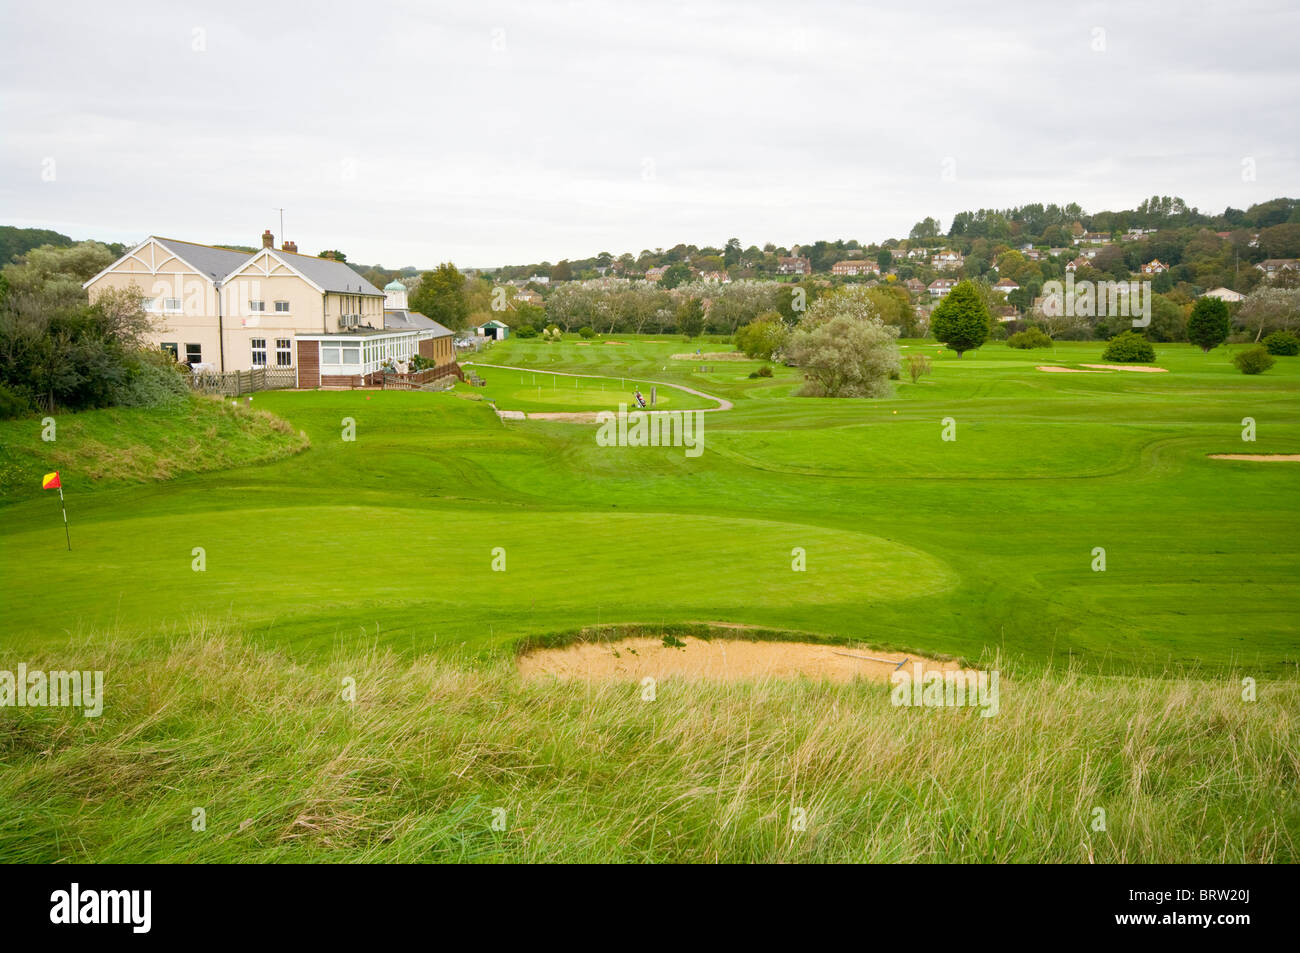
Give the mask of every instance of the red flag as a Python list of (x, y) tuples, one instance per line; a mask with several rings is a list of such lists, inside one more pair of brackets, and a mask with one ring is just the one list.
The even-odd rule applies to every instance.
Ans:
[(56, 488), (61, 488), (59, 472), (57, 470), (47, 474), (43, 477), (42, 486), (43, 489)]

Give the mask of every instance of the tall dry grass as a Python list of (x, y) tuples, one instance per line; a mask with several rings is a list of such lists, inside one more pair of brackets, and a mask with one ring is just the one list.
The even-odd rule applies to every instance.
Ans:
[[(200, 626), (162, 643), (96, 635), (46, 658), (21, 658), (32, 668), (102, 668), (106, 673), (105, 711), (97, 721), (68, 710), (0, 708), (0, 861), (586, 861), (1295, 862), (1300, 834), (1300, 757), (1296, 721), (1300, 680), (1260, 683), (1257, 702), (1243, 701), (1239, 679), (1087, 678), (1072, 672), (1004, 673), (999, 715), (983, 719), (972, 709), (907, 709), (890, 706), (887, 686), (768, 682), (720, 684), (662, 681), (652, 702), (633, 684), (521, 684), (510, 665), (359, 650), (301, 663), (218, 628)], [(344, 678), (355, 679), (356, 702), (343, 700)], [(192, 830), (195, 808), (206, 811), (206, 831)], [(20, 661), (0, 651), (0, 670)]]

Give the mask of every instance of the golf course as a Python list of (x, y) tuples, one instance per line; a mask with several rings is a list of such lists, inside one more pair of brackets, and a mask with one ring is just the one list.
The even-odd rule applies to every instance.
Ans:
[[(959, 357), (927, 340), (902, 341), (901, 355), (926, 354), (933, 370), (881, 400), (797, 398), (799, 371), (736, 358), (726, 340), (626, 335), (610, 340), (506, 340), (465, 362), (486, 383), (444, 391), (266, 391), (238, 401), (198, 398), (182, 413), (112, 408), (56, 418), (57, 438), (43, 441), (41, 420), (0, 421), (0, 577), (4, 598), (0, 667), (103, 669), (106, 710), (98, 720), (57, 708), (7, 710), (0, 722), (0, 855), (9, 860), (878, 860), (1295, 862), (1300, 854), (1300, 531), (1300, 461), (1214, 458), (1300, 454), (1300, 357), (1247, 377), (1230, 363), (1235, 349), (1156, 344), (1155, 372), (1100, 366), (1103, 343), (1071, 342), (1024, 352), (993, 343)], [(521, 680), (514, 659), (525, 649), (637, 635), (677, 640), (734, 638), (804, 642), (946, 660), (1003, 674), (1000, 714), (891, 708), (888, 685), (872, 682), (663, 680), (650, 702), (635, 681)], [(599, 446), (591, 422), (500, 415), (614, 410), (654, 387), (657, 411), (702, 411), (703, 448)], [(55, 492), (40, 490), (42, 474), (60, 470), (69, 534)]]

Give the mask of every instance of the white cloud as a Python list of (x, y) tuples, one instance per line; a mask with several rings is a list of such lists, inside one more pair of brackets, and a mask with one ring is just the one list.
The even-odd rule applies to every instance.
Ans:
[[(305, 250), (339, 247), (367, 263), (491, 265), (741, 238), (745, 244), (901, 236), (921, 217), (1035, 201), (1078, 201), (1089, 209), (1130, 206), (1153, 192), (1178, 194), (1207, 211), (1297, 192), (1297, 11), (1284, 4), (1087, 4), (1062, 10), (1026, 3), (986, 9), (965, 4), (715, 3), (657, 4), (535, 3), (452, 5), (318, 2), (310, 6), (142, 2), (124, 8), (86, 2), (11, 9), (0, 47), (0, 88), (5, 134), (0, 151), (0, 219), (118, 241), (153, 233), (251, 245), (285, 205), (287, 234)], [(1256, 181), (1241, 181), (1241, 160), (1257, 162)], [(56, 159), (56, 181), (41, 181), (42, 162)]]

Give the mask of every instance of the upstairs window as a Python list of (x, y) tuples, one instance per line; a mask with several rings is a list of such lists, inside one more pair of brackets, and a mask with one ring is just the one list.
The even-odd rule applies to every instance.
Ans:
[(275, 311), (279, 313), (288, 313), (290, 309), (288, 300), (278, 300), (274, 302)]
[(249, 300), (249, 312), (265, 312), (265, 300)]

